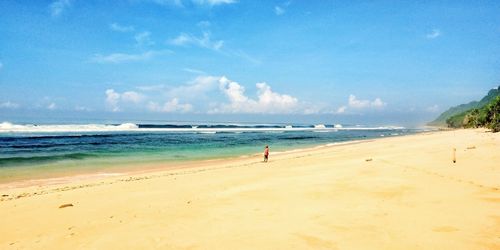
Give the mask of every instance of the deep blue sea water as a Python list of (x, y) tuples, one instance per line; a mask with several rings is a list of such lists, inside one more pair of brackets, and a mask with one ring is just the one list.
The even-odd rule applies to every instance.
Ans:
[(418, 132), (418, 130), (393, 127), (380, 127), (372, 128), (356, 126), (324, 125), (237, 124), (115, 124), (57, 125), (19, 125), (7, 123), (0, 123), (0, 182), (21, 177), (25, 174), (82, 169), (104, 170), (112, 166), (152, 162), (177, 162), (230, 157), (261, 153), (265, 145), (269, 145), (272, 152), (303, 148), (317, 145), (390, 136), (404, 135)]

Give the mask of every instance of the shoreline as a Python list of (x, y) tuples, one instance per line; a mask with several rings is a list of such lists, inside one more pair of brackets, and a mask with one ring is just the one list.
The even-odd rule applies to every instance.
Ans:
[[(106, 177), (101, 179), (78, 180), (72, 183), (13, 188), (0, 190), (0, 213), (5, 214), (0, 227), (0, 249), (50, 249), (54, 248), (73, 249), (147, 248), (190, 249), (224, 248), (233, 249), (445, 249), (500, 249), (500, 182), (500, 150), (500, 133), (486, 133), (484, 129), (466, 130), (426, 132), (405, 136), (395, 136), (340, 145), (320, 147), (274, 155), (267, 164), (256, 156), (228, 161), (213, 161), (203, 165)], [(456, 163), (452, 162), (452, 148), (456, 148)]]
[[(262, 153), (246, 154), (215, 158), (189, 160), (169, 162), (162, 160), (156, 160), (142, 164), (132, 163), (119, 163), (112, 165), (106, 169), (90, 169), (85, 171), (85, 169), (71, 170), (75, 172), (61, 170), (60, 172), (52, 173), (50, 177), (32, 176), (26, 179), (17, 180), (0, 183), (0, 190), (12, 188), (19, 188), (39, 186), (68, 184), (74, 181), (95, 181), (115, 176), (134, 175), (154, 172), (174, 170), (188, 168), (194, 168), (201, 167), (212, 164), (217, 164), (225, 162), (236, 162), (243, 159), (254, 158), (260, 158)], [(419, 132), (414, 134), (390, 136), (391, 137), (370, 138), (358, 140), (336, 142), (316, 145), (308, 145), (304, 147), (293, 148), (285, 151), (275, 151), (271, 152), (271, 156), (292, 154), (292, 153), (308, 151), (324, 148), (361, 143), (387, 138), (395, 137), (408, 136), (427, 132)]]
[[(77, 185), (80, 189), (83, 186), (87, 187), (97, 183), (107, 182), (111, 184), (117, 181), (127, 181), (122, 178), (128, 179), (138, 177), (142, 180), (144, 175), (160, 176), (169, 175), (170, 172), (177, 174), (176, 171), (183, 170), (193, 170), (200, 169), (204, 171), (218, 169), (216, 165), (245, 165), (262, 163), (260, 153), (257, 154), (249, 154), (236, 156), (232, 156), (227, 158), (219, 158), (170, 163), (160, 162), (147, 163), (139, 166), (135, 164), (127, 164), (127, 166), (119, 166), (117, 170), (112, 172), (94, 171), (86, 173), (72, 175), (63, 173), (58, 176), (46, 178), (38, 178), (2, 183), (0, 183), (0, 190), (1, 196), (13, 190), (47, 190), (45, 189), (58, 190), (64, 186), (64, 189), (73, 189)], [(424, 131), (412, 134), (391, 136), (387, 137), (371, 138), (358, 140), (329, 143), (283, 151), (271, 152), (271, 161), (278, 156), (286, 157), (287, 155), (300, 154), (319, 153), (323, 150), (331, 148), (388, 140), (386, 139), (406, 137), (418, 136), (443, 132), (448, 132), (453, 130), (432, 130), (430, 131)], [(0, 197), (0, 201), (9, 200), (30, 196), (42, 194), (39, 192), (33, 192), (29, 195), (25, 192), (19, 193), (20, 194)]]

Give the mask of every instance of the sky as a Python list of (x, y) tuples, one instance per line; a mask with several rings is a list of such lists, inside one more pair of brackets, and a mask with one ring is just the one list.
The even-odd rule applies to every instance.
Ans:
[(19, 122), (51, 121), (80, 122), (96, 119), (111, 120), (290, 122), (305, 122), (416, 125), (430, 121), (451, 106), (480, 99), (491, 89), (500, 85), (500, 1), (327, 1), (183, 0), (138, 0), (94, 1), (72, 0), (40, 1), (7, 1), (0, 2), (0, 121)]

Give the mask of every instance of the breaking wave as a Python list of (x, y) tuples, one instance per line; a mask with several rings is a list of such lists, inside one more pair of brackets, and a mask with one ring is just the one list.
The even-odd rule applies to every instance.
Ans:
[(382, 127), (347, 127), (339, 124), (329, 125), (320, 124), (312, 125), (287, 125), (265, 124), (254, 124), (250, 125), (242, 124), (136, 124), (132, 123), (114, 124), (64, 124), (48, 125), (26, 124), (13, 124), (9, 122), (4, 122), (0, 124), (0, 133), (82, 133), (105, 132), (184, 132), (203, 133), (226, 132), (257, 132), (262, 131), (266, 132), (271, 131), (317, 131), (317, 130), (334, 132), (338, 130), (388, 130), (405, 129), (402, 127), (396, 127), (392, 126)]

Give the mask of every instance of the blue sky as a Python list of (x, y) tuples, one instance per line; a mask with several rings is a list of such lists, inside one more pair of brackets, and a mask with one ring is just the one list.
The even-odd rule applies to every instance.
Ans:
[(54, 1), (0, 1), (0, 121), (61, 120), (107, 119), (136, 120), (146, 119), (165, 120), (216, 120), (269, 121), (338, 122), (416, 124), (430, 120), (450, 106), (479, 99), (500, 83), (500, 1), (269, 1), (221, 0), (148, 0), (100, 1), (58, 0)]

